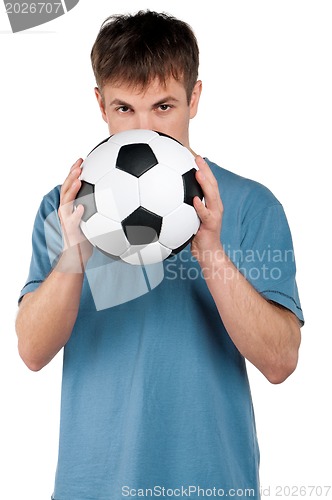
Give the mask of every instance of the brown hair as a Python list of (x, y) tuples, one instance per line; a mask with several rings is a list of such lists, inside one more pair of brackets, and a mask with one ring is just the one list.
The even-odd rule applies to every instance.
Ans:
[(106, 19), (102, 25), (91, 51), (91, 60), (96, 82), (101, 92), (105, 83), (128, 83), (134, 87), (140, 87), (144, 89), (156, 77), (164, 85), (169, 77), (183, 82), (189, 103), (192, 92), (198, 76), (199, 52), (196, 38), (190, 26), (170, 15), (147, 10), (139, 12), (133, 15), (114, 15)]

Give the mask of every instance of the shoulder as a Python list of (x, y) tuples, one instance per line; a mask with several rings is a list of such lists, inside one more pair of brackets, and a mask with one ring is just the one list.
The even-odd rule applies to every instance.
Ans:
[(46, 223), (50, 223), (54, 226), (58, 226), (58, 211), (60, 200), (60, 186), (53, 187), (53, 189), (43, 196), (36, 214), (34, 224), (34, 235), (45, 232)]
[(60, 190), (61, 186), (59, 185), (53, 188), (53, 189), (43, 196), (39, 209), (39, 214), (44, 218), (45, 218), (51, 213), (58, 210), (60, 202)]
[(219, 166), (206, 158), (207, 161), (218, 183), (220, 194), (225, 208), (236, 210), (241, 210), (243, 215), (247, 213), (252, 217), (271, 207), (278, 207), (282, 208), (280, 201), (275, 196), (266, 186), (254, 180), (241, 176)]

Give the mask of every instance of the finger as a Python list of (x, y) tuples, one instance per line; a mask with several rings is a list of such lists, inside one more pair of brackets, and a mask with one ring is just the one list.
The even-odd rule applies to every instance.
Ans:
[(196, 172), (196, 178), (202, 189), (204, 197), (205, 204), (209, 209), (214, 210), (222, 210), (222, 203), (220, 198), (219, 189), (217, 183), (212, 183), (210, 179), (200, 170)]
[(68, 184), (70, 185), (72, 180), (79, 177), (81, 173), (81, 168), (83, 161), (81, 158), (74, 163), (70, 169), (69, 173), (66, 179), (63, 184), (64, 191), (69, 187)]
[(64, 206), (59, 208), (61, 208), (61, 213), (62, 215), (66, 215), (66, 217), (63, 217), (62, 224), (66, 232), (70, 233), (74, 230), (75, 231), (78, 227), (81, 221), (84, 211), (84, 205), (80, 204), (74, 207), (72, 205), (70, 213), (66, 214), (64, 210), (65, 210)]
[(71, 170), (72, 170), (78, 167), (80, 167), (80, 169), (83, 162), (83, 160), (84, 159), (80, 158), (72, 165)]
[(67, 193), (68, 188), (69, 190), (74, 180), (78, 178), (81, 174), (81, 166), (83, 162), (81, 158), (75, 162), (72, 166), (67, 177), (62, 186), (62, 189), (63, 193)]
[(78, 179), (74, 179), (67, 186), (61, 193), (60, 198), (59, 212), (62, 217), (68, 217), (73, 211), (73, 207), (74, 201), (79, 190), (82, 182)]
[(72, 189), (74, 184), (77, 184), (76, 180), (79, 180), (80, 173), (78, 169), (73, 169), (69, 174), (63, 183), (61, 187), (61, 201), (66, 197), (68, 192)]
[(217, 182), (212, 172), (212, 171), (207, 163), (202, 157), (198, 155), (195, 159), (196, 163), (197, 166), (199, 170), (213, 185), (217, 185)]
[(74, 199), (80, 186), (80, 182), (77, 182), (81, 173), (81, 165), (83, 161), (82, 159), (79, 159), (71, 168), (69, 173), (63, 184), (62, 184), (60, 196), (61, 198), (61, 202), (66, 203)]
[(201, 222), (206, 221), (209, 216), (208, 211), (209, 213), (209, 211), (204, 204), (201, 199), (197, 196), (195, 196), (193, 200), (193, 204), (197, 214)]
[(71, 218), (72, 216), (72, 221), (73, 225), (77, 226), (80, 224), (84, 211), (84, 207), (82, 204), (78, 204), (80, 205), (77, 205), (72, 213)]
[(71, 168), (69, 173), (67, 177), (61, 187), (60, 196), (60, 203), (59, 212), (60, 216), (64, 217), (68, 216), (72, 213), (73, 209), (73, 202), (81, 186), (81, 182), (79, 179), (81, 172), (81, 165), (83, 161), (82, 159), (79, 159)]
[(218, 197), (219, 195), (219, 188), (217, 180), (213, 174), (207, 162), (202, 157), (198, 155), (195, 159), (198, 170), (197, 179), (200, 183), (203, 190), (203, 186), (205, 186), (207, 190), (208, 188), (209, 183), (212, 186), (213, 190), (218, 191)]
[(77, 245), (77, 244), (85, 241), (86, 239), (84, 235), (79, 226), (84, 212), (84, 208), (83, 205), (78, 205), (71, 214), (70, 216), (64, 218), (62, 224), (62, 228), (64, 240), (66, 248)]

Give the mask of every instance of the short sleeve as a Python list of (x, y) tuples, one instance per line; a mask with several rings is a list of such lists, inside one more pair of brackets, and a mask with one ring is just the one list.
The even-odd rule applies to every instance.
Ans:
[(295, 314), (303, 324), (304, 320), (296, 282), (296, 265), (291, 232), (282, 205), (276, 200), (275, 204), (263, 208), (252, 218), (243, 224), (240, 257), (237, 264), (241, 272), (262, 296), (287, 308)]
[(59, 197), (59, 186), (45, 196), (42, 201), (38, 210), (34, 223), (32, 237), (32, 253), (28, 277), (26, 283), (21, 291), (19, 298), (19, 302), (26, 293), (34, 291), (46, 278), (49, 274), (54, 266), (62, 250), (62, 236), (60, 223), (58, 215)]

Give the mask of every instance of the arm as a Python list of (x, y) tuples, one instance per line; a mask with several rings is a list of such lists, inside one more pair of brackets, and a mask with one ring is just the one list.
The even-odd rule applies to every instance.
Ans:
[(257, 367), (267, 378), (271, 383), (279, 383), (285, 380), (296, 368), (300, 341), (300, 327), (299, 322), (295, 315), (290, 311), (264, 299), (242, 275), (224, 252), (220, 239), (223, 209), (216, 180), (208, 166), (201, 157), (197, 157), (197, 163), (200, 169), (197, 174), (197, 178), (204, 192), (206, 206), (196, 197), (193, 203), (202, 222), (199, 230), (192, 243), (192, 253), (197, 259), (202, 269), (207, 285), (214, 300), (226, 329), (232, 340), (242, 355)]
[(73, 201), (80, 187), (79, 177), (82, 160), (78, 160), (73, 166), (61, 189), (59, 213), (64, 240), (64, 247), (63, 252), (56, 266), (38, 289), (25, 295), (21, 302), (16, 321), (16, 330), (18, 338), (18, 349), (23, 360), (30, 369), (36, 371), (44, 367), (66, 343), (70, 337), (77, 316), (83, 280), (83, 268), (91, 253), (90, 244), (82, 239), (82, 234), (79, 228), (79, 224), (84, 210), (81, 205), (73, 212)]

